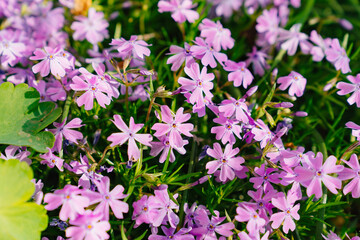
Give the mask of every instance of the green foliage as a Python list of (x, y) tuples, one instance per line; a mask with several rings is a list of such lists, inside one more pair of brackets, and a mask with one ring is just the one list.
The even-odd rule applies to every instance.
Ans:
[(33, 202), (27, 202), (35, 191), (35, 187), (31, 180), (33, 177), (32, 169), (25, 163), (15, 159), (6, 161), (0, 159), (0, 238), (10, 240), (36, 240), (40, 238), (40, 232), (44, 230), (47, 226), (48, 220), (44, 207)]
[(53, 122), (61, 115), (61, 108), (55, 108), (55, 103), (51, 102), (45, 102), (39, 103), (40, 95), (34, 88), (29, 88), (27, 84), (20, 84), (14, 87), (12, 83), (7, 82), (0, 85), (0, 91), (0, 142), (2, 144), (9, 144), (19, 146), (28, 146), (39, 152), (46, 152), (47, 147), (52, 147), (55, 140), (54, 135), (50, 132), (39, 132)]

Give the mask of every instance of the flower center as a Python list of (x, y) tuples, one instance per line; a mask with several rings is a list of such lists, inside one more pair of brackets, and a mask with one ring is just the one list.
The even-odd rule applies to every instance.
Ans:
[(67, 194), (66, 199), (70, 199), (70, 195), (68, 195)]
[(90, 223), (87, 227), (88, 230), (89, 228), (89, 230), (93, 228), (91, 224)]
[(317, 176), (321, 176), (322, 172), (321, 171), (317, 171), (316, 174)]
[(177, 127), (175, 123), (173, 123), (172, 126), (174, 128), (176, 128)]
[(242, 66), (241, 71), (244, 71), (244, 68)]
[(96, 87), (92, 86), (91, 89), (92, 91), (96, 91)]
[(290, 214), (290, 210), (287, 210), (286, 213), (289, 214)]
[(268, 176), (264, 176), (264, 180), (267, 180), (268, 178)]
[(53, 159), (50, 161), (53, 163), (57, 162)]
[(143, 211), (147, 212), (149, 210), (147, 209), (149, 208), (145, 207), (144, 206)]
[(168, 140), (165, 142), (166, 147), (167, 146), (169, 146), (169, 144), (170, 144)]
[(258, 217), (255, 213), (255, 215), (253, 215), (253, 218), (257, 218)]
[(233, 129), (232, 128), (231, 124), (226, 124), (226, 128), (229, 130)]
[(49, 55), (49, 59), (53, 59), (53, 55)]

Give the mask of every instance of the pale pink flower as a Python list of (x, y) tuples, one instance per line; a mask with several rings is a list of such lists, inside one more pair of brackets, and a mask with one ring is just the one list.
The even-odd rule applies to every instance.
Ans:
[(189, 44), (185, 42), (184, 44), (184, 48), (178, 47), (180, 46), (172, 45), (170, 47), (170, 53), (168, 54), (176, 54), (168, 58), (167, 63), (168, 64), (172, 64), (171, 69), (171, 71), (177, 71), (185, 61), (185, 67), (190, 67), (191, 64), (195, 62), (194, 57), (190, 49), (190, 45)]
[(337, 159), (333, 155), (327, 158), (323, 165), (323, 156), (321, 152), (318, 152), (316, 157), (310, 156), (309, 161), (305, 166), (300, 166), (296, 167), (294, 171), (297, 175), (296, 180), (297, 181), (307, 188), (306, 190), (308, 197), (314, 194), (316, 198), (320, 198), (322, 195), (322, 182), (333, 194), (337, 194), (337, 189), (341, 189), (341, 180), (337, 178), (330, 176), (329, 174), (341, 172), (345, 166), (337, 165), (336, 164)]
[(199, 30), (201, 31), (201, 37), (204, 37), (206, 42), (207, 43), (211, 46), (217, 51), (220, 51), (221, 49), (225, 50), (233, 48), (235, 40), (231, 37), (231, 31), (228, 29), (223, 27), (220, 21), (214, 22), (209, 19), (205, 18), (199, 26)]
[(82, 121), (80, 118), (76, 118), (65, 124), (67, 119), (66, 119), (61, 123), (54, 122), (53, 125), (57, 128), (55, 129), (49, 129), (49, 131), (53, 133), (55, 136), (55, 140), (54, 147), (51, 149), (54, 151), (60, 152), (62, 148), (63, 139), (65, 136), (65, 139), (72, 143), (77, 143), (77, 140), (81, 140), (83, 137), (82, 133), (78, 131), (74, 130), (71, 129), (74, 128), (79, 128), (83, 126)]
[(64, 221), (68, 219), (72, 220), (76, 218), (78, 214), (84, 214), (85, 211), (84, 208), (88, 207), (90, 202), (87, 197), (81, 195), (83, 191), (77, 187), (72, 185), (66, 185), (63, 189), (57, 190), (53, 193), (47, 193), (44, 198), (44, 203), (48, 203), (44, 208), (48, 210), (53, 210), (57, 208), (62, 205), (62, 207), (59, 214), (59, 218)]
[(106, 105), (110, 105), (111, 99), (107, 94), (110, 92), (108, 85), (104, 82), (99, 80), (95, 75), (90, 75), (84, 74), (80, 76), (75, 76), (72, 80), (73, 83), (70, 84), (71, 89), (75, 91), (86, 91), (79, 97), (75, 100), (80, 108), (83, 104), (86, 111), (87, 110), (91, 110), (94, 105), (94, 97), (102, 108), (106, 108)]
[(90, 202), (90, 206), (94, 204), (99, 203), (95, 208), (94, 213), (102, 213), (103, 217), (102, 216), (101, 220), (109, 221), (109, 207), (112, 211), (114, 213), (115, 217), (119, 219), (123, 219), (123, 213), (127, 213), (129, 209), (128, 203), (118, 200), (127, 197), (127, 195), (123, 193), (125, 188), (121, 185), (117, 185), (114, 189), (110, 191), (110, 181), (109, 177), (105, 176), (99, 180), (94, 182), (97, 188), (98, 192), (88, 191), (84, 192), (83, 195), (89, 198)]
[(192, 123), (183, 123), (189, 120), (191, 116), (189, 113), (185, 114), (183, 112), (184, 110), (181, 106), (175, 114), (171, 111), (169, 107), (165, 105), (161, 105), (161, 116), (157, 115), (157, 118), (166, 123), (155, 123), (151, 129), (156, 131), (153, 135), (157, 137), (168, 135), (169, 139), (170, 146), (180, 148), (185, 145), (185, 141), (182, 139), (181, 134), (183, 134), (189, 137), (193, 137), (190, 131), (192, 131), (194, 127)]
[(340, 70), (344, 74), (352, 71), (351, 70), (349, 64), (350, 61), (344, 48), (341, 47), (338, 39), (333, 39), (331, 43), (330, 47), (325, 50), (326, 58), (329, 62), (330, 62), (335, 65), (336, 70)]
[(104, 38), (108, 37), (108, 33), (107, 28), (109, 24), (104, 18), (104, 12), (98, 12), (93, 8), (88, 9), (88, 17), (80, 16), (75, 16), (75, 21), (71, 24), (71, 29), (75, 31), (73, 34), (73, 38), (76, 40), (83, 40), (85, 39), (94, 45), (104, 40)]
[(293, 206), (297, 199), (296, 195), (290, 194), (289, 191), (286, 198), (284, 193), (279, 193), (276, 198), (272, 198), (272, 204), (277, 208), (283, 212), (272, 213), (270, 220), (271, 221), (273, 222), (271, 226), (274, 230), (275, 229), (279, 228), (282, 223), (283, 225), (283, 231), (287, 234), (289, 230), (294, 231), (296, 227), (295, 223), (293, 219), (298, 220), (300, 219), (300, 214), (299, 216), (298, 211), (300, 208), (300, 204), (295, 204), (297, 205)]
[(71, 226), (66, 229), (66, 236), (71, 240), (92, 240), (109, 239), (110, 236), (106, 232), (112, 227), (108, 221), (101, 221), (102, 217), (102, 213), (95, 213), (90, 210), (86, 210), (83, 214), (78, 215), (76, 219), (69, 220), (69, 223), (74, 226)]
[(232, 148), (232, 145), (228, 144), (226, 146), (224, 152), (223, 152), (221, 147), (219, 143), (214, 143), (213, 149), (207, 149), (207, 154), (212, 157), (216, 159), (215, 161), (211, 161), (206, 164), (206, 169), (208, 169), (208, 174), (213, 174), (216, 170), (220, 168), (220, 173), (219, 177), (222, 182), (225, 182), (227, 179), (232, 180), (235, 178), (235, 171), (241, 171), (243, 167), (240, 165), (246, 161), (241, 157), (235, 157), (239, 152), (239, 148)]
[(295, 96), (300, 97), (303, 95), (305, 88), (307, 80), (300, 74), (294, 71), (293, 71), (287, 76), (278, 78), (278, 83), (280, 84), (279, 89), (284, 90), (288, 88), (289, 86), (289, 95), (292, 96), (297, 95)]
[(346, 125), (346, 127), (351, 129), (352, 131), (352, 135), (357, 138), (357, 141), (360, 141), (360, 126), (350, 121), (351, 122), (347, 122)]
[(150, 141), (151, 143), (152, 137), (150, 134), (141, 134), (137, 133), (145, 124), (135, 124), (133, 116), (130, 118), (130, 122), (129, 127), (125, 124), (120, 115), (114, 115), (114, 121), (112, 121), (121, 132), (112, 134), (106, 139), (112, 142), (110, 146), (113, 147), (117, 145), (123, 145), (128, 140), (128, 160), (133, 159), (138, 160), (140, 157), (140, 151), (135, 141), (137, 141), (147, 146), (151, 146)]
[(52, 168), (55, 166), (61, 171), (63, 171), (63, 166), (64, 160), (59, 157), (55, 156), (50, 148), (47, 148), (48, 152), (45, 154), (40, 155), (41, 158), (46, 160), (44, 160), (39, 163), (44, 164), (45, 164)]
[(65, 57), (66, 55), (62, 49), (58, 47), (54, 48), (48, 47), (44, 47), (44, 49), (37, 49), (33, 52), (35, 56), (31, 56), (29, 60), (43, 60), (32, 67), (33, 72), (36, 73), (40, 72), (40, 75), (43, 77), (47, 76), (50, 72), (56, 77), (64, 77), (66, 72), (66, 69), (70, 69), (73, 67), (72, 66), (68, 59)]
[(215, 58), (223, 67), (223, 63), (227, 61), (228, 59), (227, 55), (218, 51), (205, 42), (205, 40), (199, 37), (196, 37), (195, 42), (194, 40), (195, 45), (191, 46), (190, 50), (191, 50), (193, 54), (197, 59), (201, 59), (201, 63), (205, 66), (209, 66), (214, 69), (217, 65)]
[(244, 62), (239, 62), (237, 63), (230, 60), (229, 60), (225, 62), (224, 70), (229, 71), (228, 78), (229, 81), (233, 81), (235, 87), (238, 87), (242, 85), (246, 89), (252, 82), (254, 78), (250, 71), (246, 68), (246, 63)]
[(353, 92), (353, 93), (347, 100), (350, 105), (352, 105), (355, 103), (358, 108), (360, 108), (360, 74), (357, 74), (356, 77), (349, 75), (348, 74), (347, 79), (352, 83), (341, 82), (337, 83), (336, 88), (339, 88), (337, 89), (341, 90), (336, 93), (340, 95), (345, 95)]
[(350, 167), (351, 168), (345, 168), (340, 172), (338, 173), (338, 177), (339, 179), (345, 181), (343, 180), (353, 179), (344, 187), (343, 192), (345, 195), (351, 192), (353, 198), (359, 198), (360, 196), (360, 174), (359, 176), (360, 170), (360, 166), (357, 155), (356, 154), (352, 154), (349, 161), (342, 160), (346, 165)]
[(172, 12), (171, 16), (176, 22), (181, 23), (185, 22), (186, 20), (191, 23), (195, 22), (199, 17), (199, 14), (194, 10), (190, 10), (195, 7), (196, 7), (196, 4), (192, 4), (192, 0), (160, 0), (158, 3), (159, 13), (166, 12)]
[(228, 142), (233, 145), (236, 141), (236, 140), (235, 136), (240, 139), (242, 138), (240, 134), (242, 130), (240, 125), (237, 124), (240, 123), (236, 120), (229, 119), (222, 114), (219, 117), (213, 120), (214, 122), (223, 125), (221, 126), (216, 126), (211, 128), (211, 133), (217, 134), (216, 135), (216, 139), (219, 140), (221, 139), (221, 141), (224, 145)]
[(211, 99), (214, 95), (209, 91), (213, 89), (213, 85), (212, 81), (214, 78), (214, 73), (207, 73), (207, 68), (203, 67), (200, 73), (200, 69), (199, 64), (195, 63), (191, 63), (190, 67), (185, 66), (185, 72), (191, 79), (180, 77), (178, 81), (181, 86), (182, 90), (186, 91), (191, 92), (191, 96), (189, 98), (189, 102), (192, 104), (197, 104), (201, 106), (205, 105), (204, 100), (204, 96)]

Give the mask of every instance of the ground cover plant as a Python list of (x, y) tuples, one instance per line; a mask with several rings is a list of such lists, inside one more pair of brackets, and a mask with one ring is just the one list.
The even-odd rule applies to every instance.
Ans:
[(0, 0), (0, 239), (92, 239), (160, 239), (194, 240), (207, 239), (358, 239), (360, 183), (359, 145), (360, 135), (360, 66), (359, 62), (360, 44), (360, 5), (358, 0), (161, 0), (125, 1), (103, 0)]

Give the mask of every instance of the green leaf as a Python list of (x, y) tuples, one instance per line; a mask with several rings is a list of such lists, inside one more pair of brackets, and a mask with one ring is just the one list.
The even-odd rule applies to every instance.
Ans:
[(61, 114), (61, 108), (55, 108), (55, 103), (51, 102), (45, 102), (39, 103), (40, 95), (35, 88), (29, 88), (27, 84), (20, 84), (14, 87), (12, 83), (7, 82), (0, 85), (0, 127), (0, 144), (7, 144), (19, 146), (27, 146), (32, 148), (39, 152), (47, 152), (47, 147), (52, 148), (55, 140), (54, 135), (50, 132), (39, 132), (57, 119)]
[(25, 202), (30, 199), (35, 190), (35, 186), (31, 181), (33, 174), (31, 168), (26, 163), (15, 160), (10, 160), (6, 161), (0, 160), (0, 235), (2, 239), (15, 240), (21, 239), (34, 240), (40, 239), (40, 235), (41, 231), (45, 230), (47, 226), (48, 220), (44, 207), (33, 202)]

